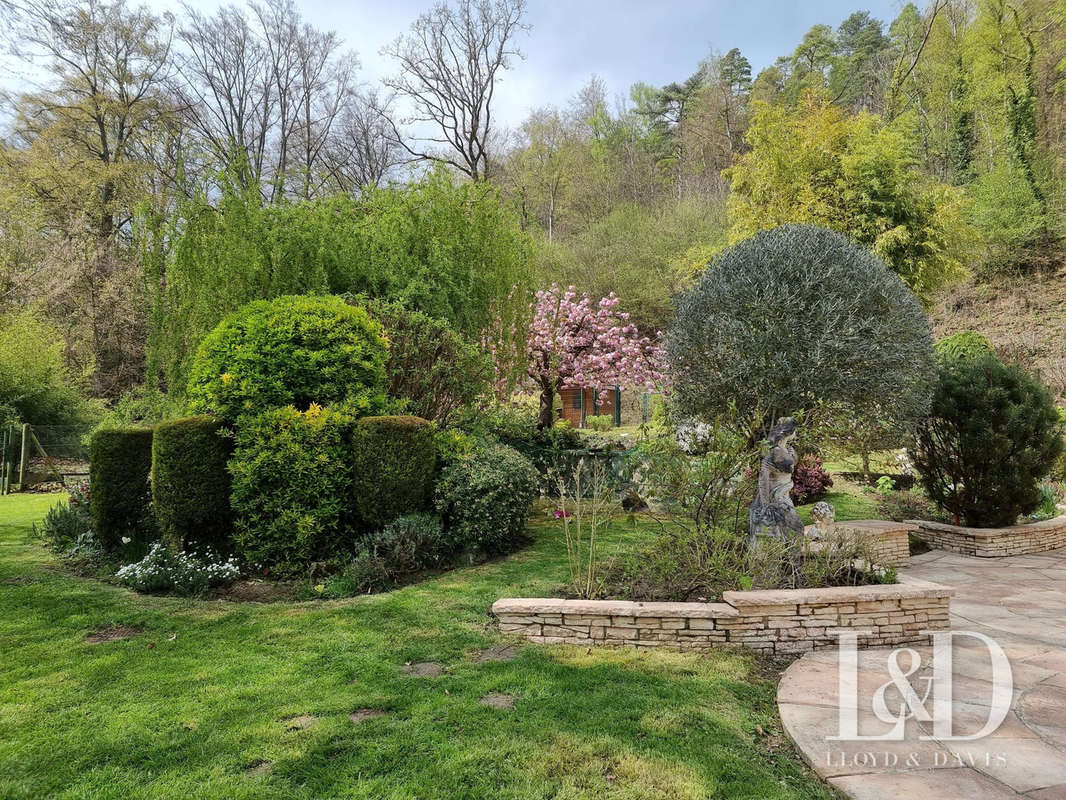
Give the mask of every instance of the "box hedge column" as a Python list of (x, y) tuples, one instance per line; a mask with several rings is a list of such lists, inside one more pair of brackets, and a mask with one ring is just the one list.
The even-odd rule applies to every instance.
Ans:
[(352, 436), (353, 503), (358, 518), (365, 529), (379, 528), (399, 516), (428, 510), (433, 498), (435, 466), (434, 426), (426, 420), (412, 416), (364, 417), (355, 423)]
[(90, 466), (90, 511), (96, 536), (102, 547), (111, 550), (117, 549), (125, 538), (138, 545), (144, 545), (154, 534), (154, 521), (151, 516), (149, 480), (151, 467), (153, 430), (149, 428), (117, 428), (97, 430), (91, 437), (89, 446)]
[(152, 450), (152, 493), (156, 515), (164, 541), (175, 552), (191, 547), (209, 547), (217, 551), (229, 551), (232, 545), (232, 516), (230, 504), (230, 477), (226, 467), (233, 450), (233, 440), (220, 418), (209, 415), (201, 415), (162, 422), (156, 426)]

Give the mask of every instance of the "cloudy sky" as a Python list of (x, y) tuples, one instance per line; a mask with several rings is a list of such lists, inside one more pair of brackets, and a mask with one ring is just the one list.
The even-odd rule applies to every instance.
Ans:
[[(606, 81), (612, 97), (627, 94), (630, 85), (639, 81), (659, 85), (687, 77), (712, 50), (723, 53), (737, 46), (752, 63), (755, 72), (792, 50), (812, 24), (825, 23), (836, 27), (851, 11), (866, 10), (886, 23), (895, 17), (903, 3), (897, 0), (600, 0), (529, 0), (527, 20), (532, 29), (519, 40), (525, 59), (516, 63), (498, 92), (497, 118), (509, 126), (518, 125), (529, 108), (549, 104), (564, 105), (594, 73)], [(391, 64), (378, 53), (430, 5), (432, 0), (295, 0), (307, 19), (319, 28), (336, 30), (360, 56), (363, 80), (373, 81), (392, 70)], [(218, 0), (194, 0), (190, 4), (204, 12), (217, 8)], [(176, 9), (178, 4), (169, 0), (147, 0), (152, 7)]]

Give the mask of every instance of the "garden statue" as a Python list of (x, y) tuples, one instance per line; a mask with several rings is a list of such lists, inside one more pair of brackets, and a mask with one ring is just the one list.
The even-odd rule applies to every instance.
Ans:
[(805, 529), (807, 536), (812, 539), (825, 539), (832, 534), (835, 521), (835, 508), (829, 502), (819, 501), (812, 506), (811, 513), (812, 524)]
[(792, 502), (790, 493), (793, 486), (792, 473), (798, 457), (791, 443), (796, 434), (797, 423), (790, 417), (777, 420), (769, 435), (771, 450), (761, 461), (756, 497), (750, 507), (748, 545), (755, 548), (760, 538), (768, 538), (798, 544), (803, 535), (804, 527)]

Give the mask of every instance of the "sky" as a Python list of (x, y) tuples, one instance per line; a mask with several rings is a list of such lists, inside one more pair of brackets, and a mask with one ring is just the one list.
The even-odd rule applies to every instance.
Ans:
[[(517, 41), (526, 58), (515, 62), (497, 90), (494, 115), (506, 126), (517, 127), (531, 108), (552, 104), (564, 107), (594, 73), (605, 81), (611, 98), (626, 96), (633, 82), (661, 85), (688, 77), (708, 54), (738, 47), (753, 65), (753, 75), (780, 56), (791, 52), (811, 25), (825, 23), (835, 27), (854, 10), (866, 10), (887, 24), (900, 12), (901, 0), (592, 0), (529, 0), (526, 21), (532, 28)], [(308, 21), (319, 28), (336, 31), (360, 57), (362, 80), (373, 83), (393, 70), (391, 62), (378, 51), (406, 31), (413, 20), (430, 6), (433, 0), (294, 0)], [(219, 0), (192, 0), (189, 5), (206, 12), (217, 8)], [(161, 10), (179, 8), (173, 0), (147, 0), (148, 5)]]

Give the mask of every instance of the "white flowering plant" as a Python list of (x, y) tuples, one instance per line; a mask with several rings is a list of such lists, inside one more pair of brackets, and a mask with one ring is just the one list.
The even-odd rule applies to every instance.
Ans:
[(241, 573), (234, 557), (224, 560), (209, 555), (201, 556), (183, 552), (173, 553), (159, 542), (152, 545), (147, 555), (140, 561), (123, 566), (116, 573), (117, 580), (127, 587), (140, 592), (173, 592), (184, 595), (194, 596), (204, 594), (208, 589), (227, 584), (237, 579)]

